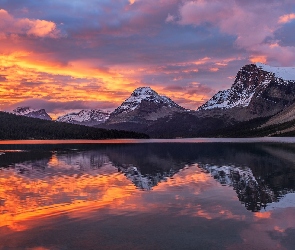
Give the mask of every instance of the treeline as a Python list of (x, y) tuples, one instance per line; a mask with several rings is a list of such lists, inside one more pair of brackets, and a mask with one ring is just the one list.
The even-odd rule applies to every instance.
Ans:
[[(271, 118), (271, 116), (252, 119), (247, 121), (239, 122), (231, 120), (227, 117), (212, 116), (210, 117), (199, 117), (195, 115), (187, 113), (177, 113), (170, 117), (161, 118), (151, 123), (142, 124), (138, 123), (134, 123), (104, 124), (99, 126), (105, 128), (110, 127), (108, 128), (127, 130), (146, 133), (152, 138), (179, 138), (208, 137), (231, 138), (256, 137), (273, 136), (295, 136), (295, 120), (281, 124), (278, 124), (265, 127), (260, 127), (264, 124)], [(282, 132), (286, 129), (290, 128), (294, 127), (293, 131), (287, 132)]]
[(205, 134), (203, 135), (210, 137), (224, 137), (232, 138), (253, 137), (259, 137), (268, 136), (269, 134), (268, 130), (266, 129), (262, 129), (259, 127), (270, 119), (270, 117), (262, 117), (260, 118), (256, 118), (246, 121), (241, 122), (237, 122), (232, 125), (223, 127), (223, 128), (216, 129)]
[(199, 117), (193, 114), (185, 113), (176, 113), (169, 117), (160, 118), (154, 121), (148, 121), (144, 123), (139, 123), (125, 122), (114, 124), (103, 124), (97, 125), (97, 127), (104, 128), (108, 128), (133, 131), (139, 132), (143, 132), (147, 134), (152, 138), (175, 138), (180, 137), (184, 138), (195, 137), (205, 137), (211, 132), (216, 130), (216, 128), (221, 128), (227, 125), (222, 118), (210, 117)]
[[(257, 118), (242, 122), (216, 130), (210, 132), (206, 134), (202, 134), (202, 136), (211, 137), (226, 137), (231, 138), (254, 137), (277, 136), (286, 137), (290, 137), (295, 136), (295, 120), (289, 121), (284, 123), (267, 126), (261, 126), (264, 124), (272, 117), (263, 117), (261, 118)], [(288, 129), (290, 129), (290, 132), (283, 132)]]
[(102, 129), (73, 124), (50, 121), (20, 116), (15, 115), (3, 112), (0, 112), (0, 140), (14, 140), (37, 139), (105, 139), (135, 138), (149, 138), (146, 134), (127, 131), (112, 130)]

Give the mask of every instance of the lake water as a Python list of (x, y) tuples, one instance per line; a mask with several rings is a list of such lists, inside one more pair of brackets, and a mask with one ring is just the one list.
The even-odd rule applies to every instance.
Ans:
[(224, 249), (295, 249), (295, 150), (294, 137), (283, 139), (264, 139), (226, 140), (216, 139), (160, 140), (152, 141), (124, 140), (99, 142), (95, 141), (69, 141), (27, 142), (0, 142), (0, 249), (31, 249), (35, 250), (58, 249)]

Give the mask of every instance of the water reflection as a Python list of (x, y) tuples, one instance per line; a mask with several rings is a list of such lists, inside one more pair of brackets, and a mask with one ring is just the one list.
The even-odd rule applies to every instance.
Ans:
[(182, 144), (132, 144), (130, 145), (87, 145), (60, 145), (58, 149), (51, 145), (46, 145), (33, 148), (28, 145), (19, 145), (18, 150), (6, 149), (2, 149), (1, 162), (3, 181), (7, 181), (7, 176), (18, 179), (18, 182), (25, 182), (31, 185), (30, 181), (40, 181), (46, 179), (58, 179), (59, 185), (67, 184), (69, 178), (81, 179), (85, 178), (89, 180), (103, 177), (118, 172), (122, 174), (140, 190), (150, 190), (161, 182), (166, 181), (183, 168), (196, 164), (205, 172), (210, 174), (214, 179), (223, 185), (231, 186), (235, 190), (240, 201), (251, 211), (259, 211), (270, 203), (277, 202), (288, 193), (294, 192), (295, 182), (295, 162), (294, 145), (264, 144)]
[[(38, 227), (42, 224), (51, 223), (56, 216), (67, 215), (67, 223), (90, 219), (94, 221), (100, 220), (103, 225), (104, 218), (124, 218), (128, 221), (129, 216), (136, 216), (142, 219), (145, 214), (160, 215), (170, 223), (171, 217), (180, 228), (186, 228), (189, 222), (180, 220), (186, 217), (205, 220), (209, 229), (212, 225), (207, 221), (224, 220), (239, 222), (252, 221), (251, 227), (256, 227), (256, 221), (273, 220), (268, 227), (274, 229), (274, 237), (285, 237), (287, 229), (292, 228), (295, 203), (294, 189), (295, 185), (295, 146), (290, 144), (213, 144), (166, 144), (66, 145), (0, 145), (0, 167), (0, 229), (2, 236), (16, 232), (26, 232)], [(288, 209), (283, 212), (290, 217), (289, 222), (283, 222), (276, 219), (279, 215), (278, 209)], [(154, 227), (144, 219), (141, 226)], [(223, 222), (219, 222), (218, 227), (224, 227)], [(248, 228), (244, 233), (249, 234)], [(257, 212), (252, 214), (246, 211)], [(2, 246), (7, 247), (8, 242)]]

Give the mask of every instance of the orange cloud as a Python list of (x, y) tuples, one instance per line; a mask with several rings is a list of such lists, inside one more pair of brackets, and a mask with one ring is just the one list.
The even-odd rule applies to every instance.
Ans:
[[(183, 74), (191, 74), (199, 71), (195, 67), (195, 62), (182, 66), (191, 68), (185, 73), (181, 65), (168, 64), (166, 68), (139, 67), (138, 69), (131, 65), (121, 66), (113, 66), (109, 68), (99, 67), (96, 65), (100, 65), (99, 59), (95, 60), (91, 59), (77, 60), (70, 61), (66, 64), (62, 64), (44, 57), (41, 55), (32, 51), (20, 49), (15, 45), (15, 50), (11, 52), (0, 51), (0, 75), (5, 75), (5, 82), (0, 82), (0, 109), (4, 109), (14, 103), (18, 103), (28, 99), (42, 99), (50, 101), (98, 101), (106, 101), (111, 102), (116, 106), (120, 105), (131, 93), (135, 88), (144, 85), (141, 81), (142, 74), (159, 74), (164, 71), (168, 75), (177, 75), (181, 78)], [(178, 102), (180, 97), (187, 100), (181, 103), (187, 108), (195, 109), (198, 105), (204, 101), (204, 91), (197, 86), (191, 87), (189, 91), (166, 89), (160, 86), (151, 86), (160, 94), (164, 94)], [(210, 58), (204, 58), (198, 63), (205, 63)], [(205, 98), (208, 98), (211, 93), (207, 92)], [(176, 70), (172, 68), (176, 66)]]
[(253, 63), (258, 63), (258, 62), (262, 63), (266, 63), (267, 61), (267, 57), (263, 55), (259, 56), (251, 56), (250, 58), (250, 62)]
[(214, 67), (210, 68), (211, 73), (212, 72), (216, 72), (219, 71), (219, 68), (215, 67)]
[(16, 52), (0, 54), (0, 75), (5, 75), (6, 80), (0, 83), (0, 98), (2, 106), (10, 103), (14, 103), (33, 98), (44, 99), (54, 101), (75, 101), (79, 100), (88, 101), (111, 101), (118, 105), (123, 101), (125, 97), (116, 94), (116, 92), (126, 93), (126, 98), (136, 86), (128, 85), (133, 82), (132, 76), (128, 77), (124, 76), (118, 71), (114, 69), (110, 71), (96, 67), (94, 62), (86, 60), (72, 61), (66, 65), (62, 65), (53, 61), (47, 61), (31, 51), (19, 50), (14, 51)]
[(271, 216), (271, 212), (256, 212), (258, 213), (254, 213), (254, 217), (258, 219), (269, 219)]
[(60, 32), (57, 28), (56, 24), (53, 22), (44, 20), (34, 19), (33, 20), (26, 18), (15, 18), (9, 14), (6, 10), (2, 9), (0, 9), (0, 27), (1, 33), (0, 31), (1, 36), (0, 36), (2, 39), (12, 35), (12, 34), (21, 35), (25, 34), (27, 35), (31, 35), (37, 37), (47, 37), (56, 38), (60, 36)]
[(295, 13), (290, 13), (292, 14), (287, 14), (279, 17), (279, 19), (278, 23), (283, 24), (287, 23), (293, 20), (294, 18), (295, 20)]
[(272, 43), (274, 44), (270, 44), (269, 47), (271, 48), (275, 48), (279, 47), (279, 44), (277, 43)]
[(209, 61), (210, 61), (211, 58), (207, 57), (205, 57), (199, 60), (194, 62), (195, 65), (200, 65), (204, 64)]
[(129, 0), (130, 5), (134, 4), (136, 1), (137, 0)]

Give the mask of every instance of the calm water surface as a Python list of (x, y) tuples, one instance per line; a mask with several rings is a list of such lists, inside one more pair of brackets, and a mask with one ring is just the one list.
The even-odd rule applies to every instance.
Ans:
[(1, 143), (0, 148), (0, 249), (31, 249), (35, 250), (56, 249), (289, 249), (295, 249), (295, 144), (290, 143), (293, 139), (284, 139), (283, 143), (259, 140), (242, 143), (215, 141), (194, 141), (190, 140), (171, 143), (160, 141), (147, 143), (135, 141), (98, 144), (94, 143), (57, 142), (28, 144)]

